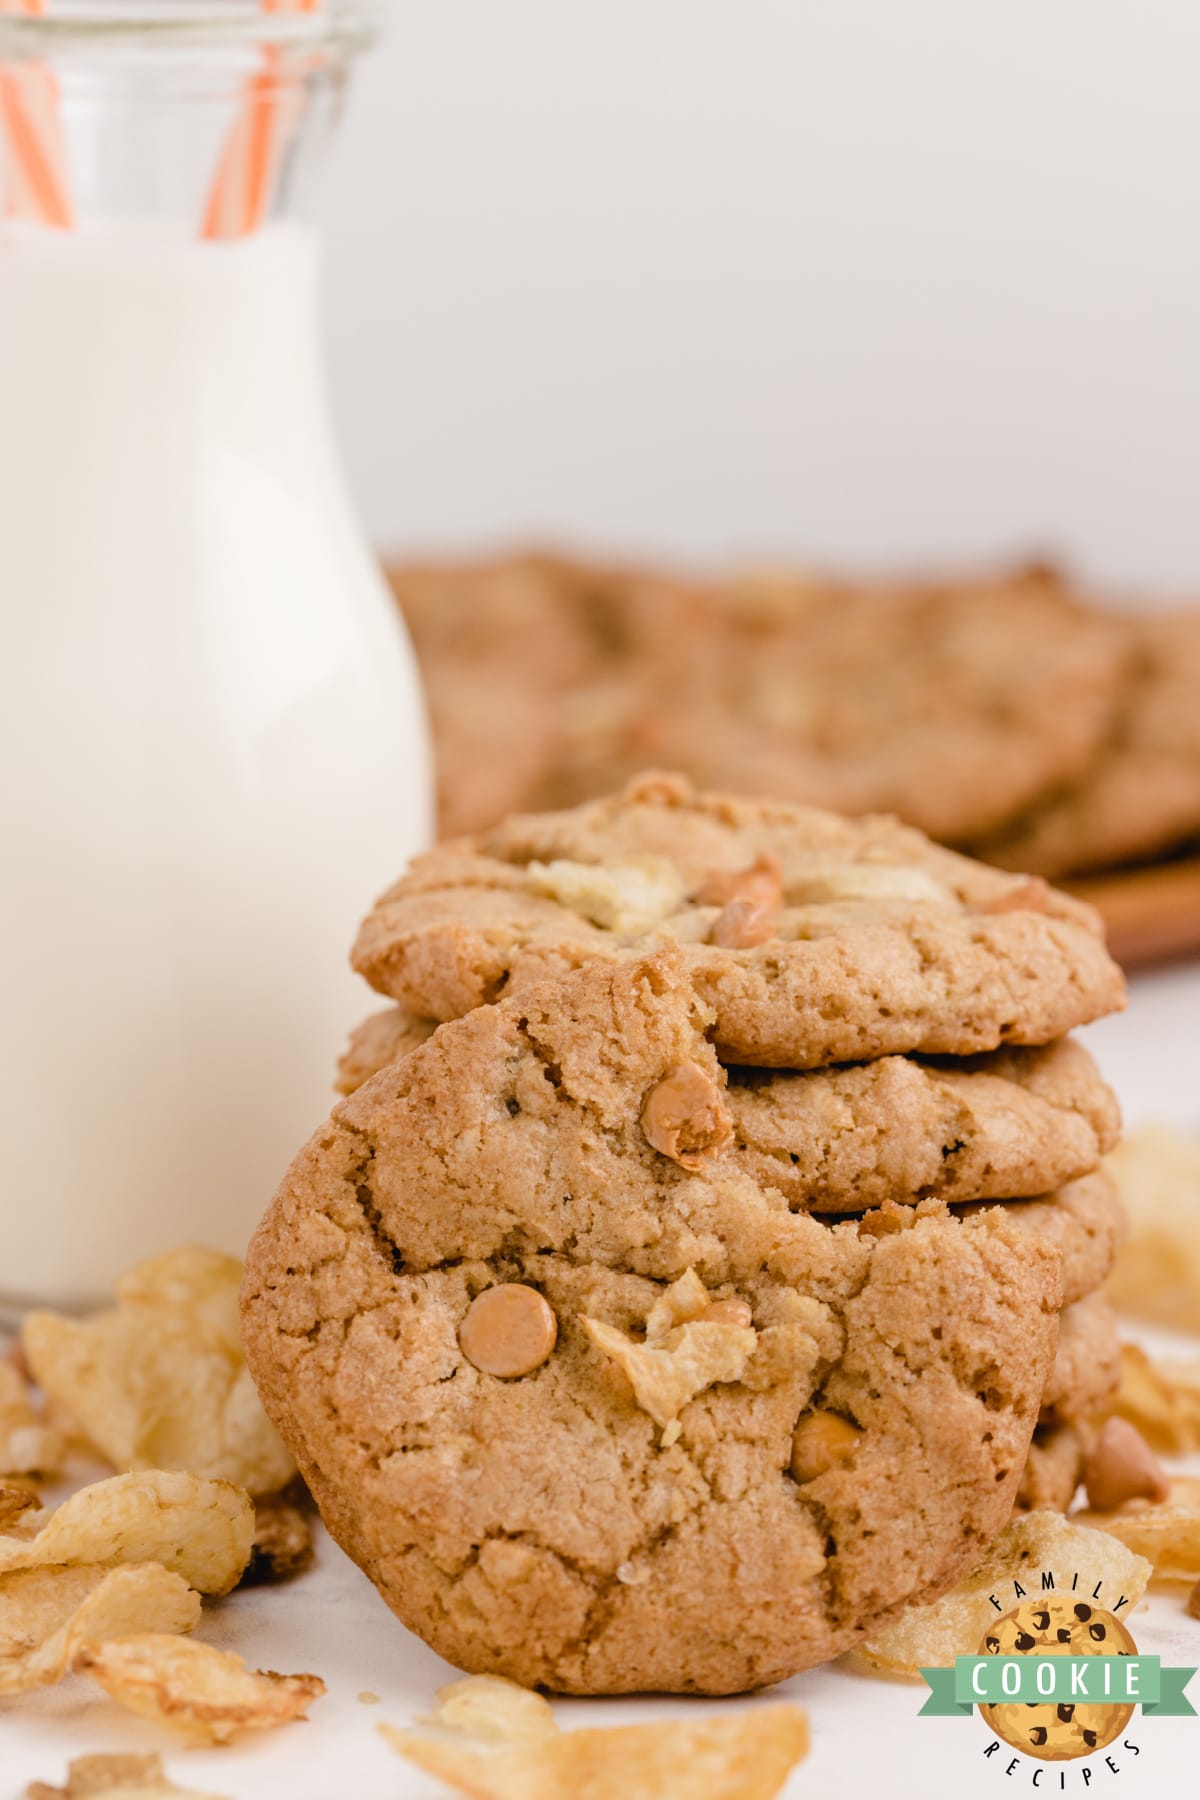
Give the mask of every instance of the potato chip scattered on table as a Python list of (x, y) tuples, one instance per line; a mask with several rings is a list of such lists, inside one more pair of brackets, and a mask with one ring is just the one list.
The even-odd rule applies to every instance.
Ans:
[(1011, 1583), (1031, 1574), (1040, 1579), (1042, 1571), (1053, 1571), (1065, 1586), (1076, 1572), (1090, 1593), (1100, 1583), (1102, 1603), (1124, 1596), (1130, 1607), (1141, 1597), (1152, 1572), (1150, 1562), (1104, 1531), (1090, 1528), (1078, 1515), (1066, 1518), (1054, 1511), (1038, 1511), (1015, 1516), (974, 1569), (936, 1602), (908, 1609), (901, 1617), (851, 1653), (852, 1663), (888, 1673), (916, 1677), (922, 1667), (950, 1666), (957, 1656), (976, 1653), (987, 1623), (999, 1616), (991, 1596), (1001, 1600), (1001, 1613), (1017, 1603)]
[(384, 1725), (378, 1727), (392, 1747), (418, 1767), (475, 1800), (641, 1800), (774, 1800), (810, 1745), (805, 1711), (788, 1705), (743, 1708), (697, 1720), (674, 1719), (641, 1725), (557, 1732), (530, 1743), (481, 1753)]
[(147, 1471), (116, 1476), (80, 1489), (52, 1513), (33, 1536), (0, 1536), (0, 1576), (9, 1571), (51, 1565), (143, 1563), (156, 1562), (182, 1576), (188, 1585), (212, 1596), (227, 1593), (235, 1586), (250, 1557), (254, 1518), (250, 1497), (230, 1484), (175, 1471)]
[(238, 1299), (242, 1268), (237, 1259), (194, 1247), (171, 1252), (139, 1264), (117, 1282), (117, 1306), (79, 1321), (41, 1310), (27, 1316), (20, 1340), (31, 1369), (53, 1408), (117, 1469), (176, 1468), (231, 1481), (254, 1494), (269, 1494), (288, 1485), (296, 1466), (264, 1413), (244, 1361), (239, 1334)]
[(325, 1692), (325, 1682), (313, 1674), (286, 1675), (247, 1669), (241, 1657), (189, 1639), (150, 1633), (85, 1644), (76, 1654), (73, 1667), (91, 1676), (110, 1697), (133, 1712), (175, 1726), (196, 1742), (223, 1743), (241, 1731), (271, 1728), (304, 1717), (309, 1704)]
[(534, 1740), (553, 1734), (558, 1728), (550, 1703), (541, 1694), (501, 1677), (472, 1675), (438, 1689), (436, 1707), (429, 1723), (448, 1730), (464, 1732), (477, 1738), (514, 1742)]
[(26, 1789), (27, 1800), (113, 1800), (221, 1800), (220, 1796), (178, 1787), (168, 1779), (160, 1757), (102, 1753), (75, 1759), (69, 1763), (65, 1787), (53, 1786), (37, 1780)]
[(1190, 1582), (1200, 1579), (1200, 1478), (1176, 1478), (1171, 1481), (1169, 1495), (1163, 1502), (1134, 1498), (1107, 1512), (1090, 1510), (1072, 1514), (1072, 1523), (1108, 1534), (1151, 1563), (1157, 1578)]
[(240, 1586), (276, 1584), (290, 1579), (311, 1564), (314, 1552), (312, 1530), (308, 1514), (297, 1502), (282, 1494), (260, 1497), (254, 1504), (254, 1533), (250, 1560), (241, 1578)]
[(51, 1565), (19, 1570), (0, 1576), (0, 1694), (13, 1694), (57, 1682), (67, 1672), (79, 1647), (85, 1642), (142, 1631), (177, 1633), (190, 1631), (200, 1619), (201, 1601), (180, 1576), (170, 1573), (154, 1562), (109, 1568), (93, 1565)]
[(1170, 1454), (1188, 1454), (1200, 1449), (1200, 1360), (1154, 1360), (1136, 1343), (1121, 1344), (1120, 1378), (1118, 1388), (1104, 1405), (1104, 1412), (1120, 1416), (1136, 1427), (1155, 1450)]
[(1129, 1134), (1106, 1159), (1106, 1166), (1116, 1183), (1128, 1217), (1129, 1233), (1107, 1284), (1107, 1294), (1117, 1310), (1182, 1330), (1200, 1333), (1200, 1142), (1163, 1127), (1151, 1127)]
[(17, 1521), (29, 1513), (40, 1509), (41, 1501), (32, 1489), (21, 1484), (0, 1481), (0, 1532), (6, 1531)]
[(0, 1360), (0, 1476), (43, 1474), (56, 1471), (61, 1465), (65, 1448), (61, 1433), (41, 1417), (34, 1408), (28, 1386), (21, 1372), (11, 1360), (4, 1358)]

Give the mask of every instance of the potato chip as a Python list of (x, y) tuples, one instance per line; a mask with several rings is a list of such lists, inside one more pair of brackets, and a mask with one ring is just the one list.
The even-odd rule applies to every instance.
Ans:
[(810, 1746), (804, 1709), (786, 1705), (742, 1709), (698, 1720), (676, 1719), (649, 1724), (555, 1733), (533, 1743), (481, 1754), (384, 1725), (378, 1728), (393, 1748), (419, 1768), (476, 1800), (618, 1800), (651, 1795), (657, 1800), (774, 1800)]
[(1001, 1612), (1014, 1602), (1012, 1582), (1030, 1574), (1040, 1581), (1042, 1571), (1053, 1571), (1062, 1580), (1077, 1573), (1090, 1594), (1099, 1582), (1102, 1596), (1113, 1604), (1123, 1595), (1131, 1606), (1142, 1595), (1152, 1572), (1150, 1563), (1101, 1530), (1087, 1528), (1078, 1515), (1069, 1519), (1054, 1511), (1037, 1511), (1016, 1515), (972, 1571), (934, 1603), (910, 1608), (853, 1652), (850, 1661), (889, 1673), (916, 1677), (922, 1667), (951, 1665), (957, 1656), (975, 1654), (987, 1623), (998, 1616), (992, 1596), (1001, 1601)]
[(65, 1448), (61, 1434), (38, 1415), (33, 1406), (27, 1383), (17, 1366), (9, 1359), (0, 1359), (0, 1475), (43, 1474), (57, 1470), (61, 1465)]
[(118, 1306), (79, 1322), (50, 1312), (33, 1312), (25, 1321), (21, 1340), (33, 1373), (52, 1404), (116, 1469), (172, 1468), (229, 1480), (255, 1494), (277, 1491), (295, 1477), (295, 1465), (263, 1411), (243, 1358), (237, 1321), (241, 1265), (233, 1258), (190, 1247), (140, 1263), (118, 1282)]
[(180, 1576), (170, 1573), (154, 1562), (111, 1569), (93, 1565), (54, 1565), (18, 1570), (0, 1577), (0, 1694), (12, 1694), (58, 1681), (67, 1672), (80, 1645), (91, 1640), (138, 1631), (189, 1632), (200, 1618), (201, 1601)]
[(41, 1501), (33, 1490), (18, 1483), (0, 1482), (0, 1532), (7, 1531), (12, 1524), (32, 1510), (40, 1509)]
[(1193, 1582), (1200, 1578), (1200, 1478), (1177, 1478), (1171, 1481), (1169, 1497), (1163, 1502), (1132, 1498), (1109, 1512), (1089, 1510), (1073, 1514), (1071, 1522), (1112, 1535), (1133, 1552), (1151, 1561), (1156, 1578)]
[(241, 1579), (241, 1586), (273, 1584), (287, 1580), (307, 1567), (313, 1559), (313, 1538), (308, 1516), (300, 1506), (282, 1494), (262, 1497), (254, 1503), (254, 1534), (250, 1561)]
[(27, 1800), (125, 1800), (220, 1800), (219, 1796), (178, 1787), (167, 1778), (160, 1756), (155, 1755), (95, 1754), (72, 1760), (68, 1767), (66, 1784), (63, 1788), (36, 1781), (27, 1788)]
[(1106, 1287), (1113, 1306), (1133, 1315), (1187, 1331), (1200, 1332), (1200, 1144), (1162, 1127), (1152, 1127), (1130, 1134), (1105, 1160), (1126, 1208), (1130, 1230)]
[(713, 1383), (739, 1381), (758, 1342), (754, 1328), (700, 1319), (674, 1327), (657, 1344), (638, 1343), (616, 1328), (582, 1314), (579, 1321), (595, 1345), (621, 1367), (631, 1384), (637, 1405), (664, 1428), (663, 1445), (673, 1442), (679, 1435), (678, 1414), (686, 1404)]
[(253, 1533), (253, 1508), (248, 1496), (227, 1482), (208, 1480), (178, 1471), (144, 1471), (116, 1476), (80, 1489), (58, 1508), (32, 1537), (0, 1536), (0, 1572), (52, 1565), (143, 1563), (153, 1561), (181, 1575), (189, 1586), (217, 1596), (231, 1591), (249, 1560)]
[(501, 1677), (473, 1676), (456, 1681), (438, 1690), (436, 1708), (429, 1722), (445, 1729), (463, 1732), (484, 1739), (515, 1742), (540, 1739), (557, 1731), (558, 1727), (550, 1704), (541, 1694)]
[(1120, 1378), (1117, 1390), (1104, 1405), (1104, 1412), (1122, 1417), (1135, 1426), (1154, 1449), (1164, 1453), (1187, 1454), (1200, 1449), (1200, 1361), (1155, 1361), (1138, 1344), (1122, 1343), (1120, 1355)]
[(192, 1640), (150, 1633), (85, 1644), (76, 1654), (73, 1667), (90, 1675), (111, 1698), (135, 1713), (177, 1726), (195, 1741), (224, 1742), (241, 1731), (270, 1728), (303, 1717), (309, 1704), (326, 1691), (322, 1679), (310, 1674), (285, 1675), (247, 1670), (241, 1657)]

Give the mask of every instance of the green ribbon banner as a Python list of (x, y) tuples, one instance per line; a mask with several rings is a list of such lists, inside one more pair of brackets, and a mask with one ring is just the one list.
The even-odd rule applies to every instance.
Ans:
[(921, 1674), (931, 1691), (918, 1716), (969, 1716), (975, 1705), (1037, 1702), (1141, 1706), (1144, 1716), (1195, 1716), (1195, 1710), (1184, 1691), (1196, 1668), (1163, 1666), (1158, 1656), (1012, 1656), (959, 1656), (952, 1668), (921, 1668)]

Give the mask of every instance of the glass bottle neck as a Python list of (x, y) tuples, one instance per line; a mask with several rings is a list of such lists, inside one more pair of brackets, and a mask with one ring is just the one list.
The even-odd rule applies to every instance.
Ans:
[(86, 30), (52, 13), (0, 21), (0, 190), (9, 245), (33, 228), (103, 237), (142, 234), (154, 242), (227, 241), (248, 237), (272, 222), (307, 219), (327, 142), (339, 115), (347, 81), (350, 43), (331, 28), (300, 34), (269, 29), (286, 14), (256, 11), (243, 19), (246, 30), (231, 30), (226, 6), (223, 29), (180, 31), (179, 22), (100, 32), (92, 19)]

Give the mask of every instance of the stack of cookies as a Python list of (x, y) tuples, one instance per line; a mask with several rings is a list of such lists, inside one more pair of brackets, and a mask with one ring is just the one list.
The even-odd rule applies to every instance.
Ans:
[(364, 921), (353, 962), (392, 1003), (357, 1032), (339, 1072), (346, 1099), (293, 1163), (250, 1249), (244, 1298), (246, 1354), (265, 1401), (334, 1533), (408, 1625), (459, 1666), (568, 1692), (740, 1691), (825, 1660), (960, 1577), (1020, 1505), (1065, 1505), (1078, 1480), (1079, 1424), (1115, 1381), (1116, 1337), (1098, 1290), (1118, 1245), (1120, 1210), (1098, 1162), (1117, 1134), (1116, 1103), (1070, 1030), (1122, 1004), (1123, 984), (1089, 909), (1040, 882), (977, 865), (895, 822), (697, 793), (679, 777), (653, 775), (575, 811), (517, 817), (422, 856)]

